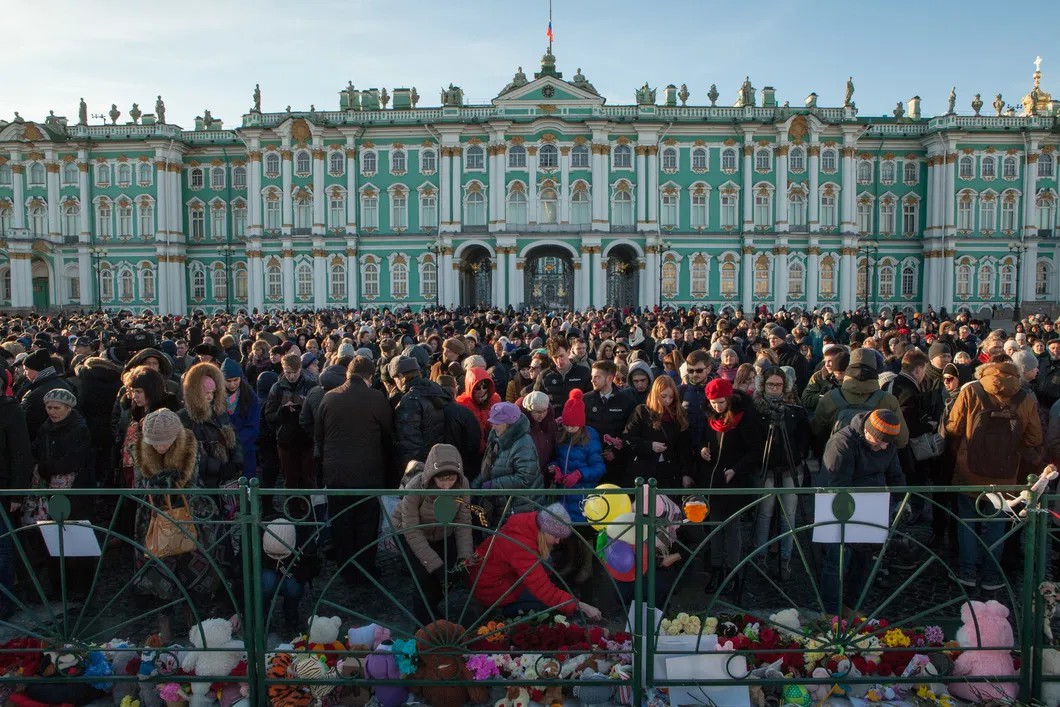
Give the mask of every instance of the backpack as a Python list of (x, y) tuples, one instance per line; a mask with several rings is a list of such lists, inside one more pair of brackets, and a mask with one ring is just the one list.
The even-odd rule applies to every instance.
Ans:
[(844, 397), (840, 388), (836, 388), (828, 392), (837, 409), (836, 419), (831, 430), (832, 435), (848, 426), (855, 416), (861, 413), (874, 411), (887, 393), (882, 390), (878, 390), (862, 403), (851, 403)]
[(969, 386), (980, 403), (980, 409), (975, 412), (967, 442), (967, 466), (972, 474), (995, 479), (1010, 479), (1019, 460), (1019, 455), (1023, 434), (1023, 422), (1016, 413), (1027, 392), (1022, 389), (1003, 406), (998, 406), (978, 381)]

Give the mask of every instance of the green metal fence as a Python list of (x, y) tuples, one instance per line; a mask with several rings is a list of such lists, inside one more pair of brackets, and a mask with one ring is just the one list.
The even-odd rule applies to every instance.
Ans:
[[(163, 560), (147, 552), (142, 530), (159, 497), (138, 491), (62, 490), (35, 511), (42, 524), (4, 507), (0, 513), (0, 556), (15, 573), (0, 594), (12, 611), (0, 623), (0, 689), (82, 703), (92, 696), (150, 691), (204, 705), (222, 689), (245, 693), (246, 704), (260, 705), (287, 691), (307, 691), (322, 702), (358, 690), (413, 689), (427, 702), (443, 687), (470, 701), (495, 700), (506, 688), (565, 689), (588, 703), (657, 701), (664, 690), (675, 703), (728, 703), (735, 691), (775, 692), (796, 703), (840, 691), (929, 700), (943, 688), (1048, 701), (1057, 684), (1043, 672), (1059, 654), (1046, 652), (1051, 605), (1041, 598), (1039, 586), (1052, 576), (1055, 497), (1035, 498), (1013, 511), (1006, 502), (1026, 488), (919, 487), (882, 489), (762, 488), (737, 490), (657, 489), (654, 483), (590, 492), (602, 498), (585, 507), (590, 519), (541, 562), (559, 588), (603, 610), (599, 632), (577, 613), (560, 627), (552, 610), (500, 616), (537, 564), (527, 567), (502, 597), (480, 602), (477, 581), (456, 559), (456, 545), (439, 545), (449, 572), (425, 634), (414, 605), (431, 591), (417, 576), (417, 561), (406, 540), (410, 533), (471, 533), (475, 545), (502, 537), (484, 553), (488, 564), (494, 552), (539, 551), (502, 531), (510, 515), (587, 494), (584, 490), (548, 490), (531, 497), (503, 491), (402, 491), (410, 496), (434, 496), (434, 520), (396, 530), (389, 518), (396, 492), (371, 490), (292, 491), (264, 489), (245, 481), (227, 490), (182, 490), (191, 518), (175, 523), (195, 551)], [(297, 533), (288, 561), (321, 565), (299, 602), (299, 628), (312, 616), (339, 617), (338, 644), (297, 643), (283, 609), (284, 584), (266, 594), (261, 577), (278, 562), (263, 551), (264, 527), (273, 519), (289, 520)], [(979, 578), (1002, 577), (996, 591), (963, 585), (958, 553), (935, 543), (930, 517), (937, 514), (936, 527), (963, 532), (984, 550)], [(964, 625), (965, 645), (955, 645), (965, 603), (991, 597), (1006, 607), (1013, 641), (995, 640), (980, 612)], [(388, 632), (396, 647), (393, 661), (371, 644), (349, 647), (346, 629), (373, 625)], [(225, 663), (245, 652), (245, 663), (223, 679), (200, 668), (195, 676), (174, 668)], [(990, 660), (990, 675), (962, 674), (974, 657)], [(959, 494), (975, 502), (975, 516), (962, 518), (953, 507)], [(671, 513), (689, 509), (710, 508), (703, 523)], [(603, 520), (593, 512), (629, 507), (629, 514)], [(764, 534), (755, 539), (756, 521), (769, 515)], [(634, 550), (620, 554), (607, 547), (624, 541)], [(681, 556), (670, 568), (659, 563), (664, 554)], [(350, 545), (356, 532), (371, 536), (368, 543)], [(205, 619), (238, 617), (235, 627)], [(231, 632), (243, 644), (219, 644)], [(365, 523), (377, 515), (383, 520), (375, 529)], [(1004, 549), (996, 559), (988, 545)]]

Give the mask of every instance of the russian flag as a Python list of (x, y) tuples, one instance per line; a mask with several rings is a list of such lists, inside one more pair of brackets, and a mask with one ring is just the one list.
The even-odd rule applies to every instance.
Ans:
[(554, 42), (554, 36), (553, 32), (552, 23), (550, 19), (546, 33), (546, 35), (550, 42)]

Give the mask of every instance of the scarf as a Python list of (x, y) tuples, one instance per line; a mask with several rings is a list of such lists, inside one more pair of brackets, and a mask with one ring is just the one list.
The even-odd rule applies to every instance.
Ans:
[(709, 424), (712, 430), (722, 433), (730, 432), (737, 427), (742, 419), (744, 413), (742, 411), (728, 415), (724, 418), (713, 418), (709, 420)]
[(239, 395), (239, 389), (238, 389), (226, 398), (227, 402), (227, 414), (230, 416), (234, 415), (238, 403)]

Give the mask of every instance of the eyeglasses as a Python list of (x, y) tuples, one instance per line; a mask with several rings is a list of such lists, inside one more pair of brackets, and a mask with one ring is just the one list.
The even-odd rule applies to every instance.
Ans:
[(702, 367), (697, 367), (699, 368), (689, 368), (687, 369), (688, 373), (702, 373), (706, 371), (706, 368)]
[(488, 390), (489, 386), (489, 382), (484, 382), (475, 386), (476, 391), (477, 390)]
[(944, 383), (945, 382), (954, 382), (958, 379), (952, 376), (943, 376)]

